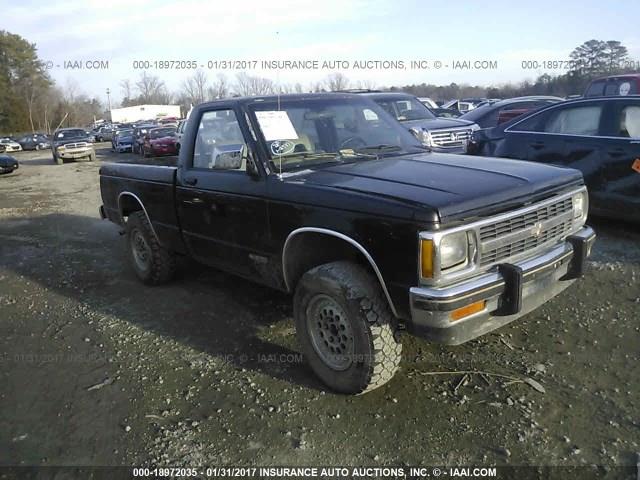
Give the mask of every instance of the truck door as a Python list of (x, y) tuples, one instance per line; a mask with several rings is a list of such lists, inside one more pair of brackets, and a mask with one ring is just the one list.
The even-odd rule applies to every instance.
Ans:
[[(201, 262), (246, 276), (253, 275), (266, 260), (260, 247), (267, 244), (268, 227), (265, 179), (249, 175), (246, 168), (248, 148), (235, 111), (229, 108), (202, 112), (193, 149), (192, 160), (183, 164), (179, 170), (176, 191), (177, 210), (185, 242), (192, 256)], [(188, 152), (191, 146), (182, 145)]]
[(640, 101), (630, 98), (626, 98), (608, 102), (609, 106), (606, 129), (602, 138), (601, 147), (601, 166), (602, 188), (592, 194), (592, 203), (600, 210), (605, 210), (623, 218), (640, 218)]

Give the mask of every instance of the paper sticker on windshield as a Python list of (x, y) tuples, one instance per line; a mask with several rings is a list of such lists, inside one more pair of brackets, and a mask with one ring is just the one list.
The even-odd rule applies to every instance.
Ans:
[(272, 154), (276, 156), (281, 155), (285, 155), (290, 153), (294, 151), (296, 145), (292, 141), (286, 140), (276, 140), (271, 143), (270, 148)]
[(280, 140), (285, 139), (297, 139), (298, 137), (297, 133), (286, 111), (258, 111), (256, 114), (257, 119), (266, 141)]

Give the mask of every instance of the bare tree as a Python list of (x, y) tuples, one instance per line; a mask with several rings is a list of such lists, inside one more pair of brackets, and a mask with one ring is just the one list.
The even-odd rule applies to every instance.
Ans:
[(183, 82), (182, 91), (191, 104), (196, 105), (202, 103), (206, 100), (208, 92), (208, 79), (206, 73), (201, 70), (197, 70), (194, 74)]
[(266, 95), (275, 93), (277, 90), (272, 80), (263, 77), (251, 76), (244, 72), (240, 72), (236, 76), (235, 90), (237, 94), (244, 96), (257, 95)]
[(339, 72), (335, 72), (327, 76), (325, 80), (326, 87), (330, 91), (335, 91), (344, 90), (350, 87), (350, 83), (347, 77), (343, 74)]
[(122, 106), (128, 106), (132, 99), (132, 90), (131, 81), (128, 79), (124, 79), (120, 81), (120, 87), (123, 98), (121, 102)]
[(213, 83), (208, 90), (208, 99), (211, 100), (219, 99), (228, 97), (230, 93), (230, 86), (227, 77), (221, 73), (217, 75), (216, 79)]
[(365, 79), (367, 80), (361, 80), (357, 82), (357, 88), (362, 89), (370, 90), (374, 90), (378, 88), (376, 82), (370, 79)]
[(172, 97), (166, 90), (165, 84), (159, 77), (147, 74), (147, 72), (143, 71), (139, 80), (135, 84), (139, 94), (138, 101), (143, 104), (160, 104), (165, 103)]

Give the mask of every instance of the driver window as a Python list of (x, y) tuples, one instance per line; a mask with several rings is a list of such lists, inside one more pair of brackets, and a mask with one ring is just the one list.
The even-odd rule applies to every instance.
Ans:
[(246, 170), (246, 154), (247, 150), (243, 135), (233, 110), (219, 110), (206, 112), (202, 115), (198, 129), (194, 148), (193, 167), (197, 168), (215, 170), (236, 170), (241, 171)]

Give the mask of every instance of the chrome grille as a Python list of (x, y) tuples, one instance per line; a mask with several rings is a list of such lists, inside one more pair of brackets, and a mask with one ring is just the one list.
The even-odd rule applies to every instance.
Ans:
[(481, 252), (480, 261), (481, 266), (491, 265), (513, 257), (521, 256), (529, 252), (533, 253), (540, 247), (557, 242), (566, 237), (571, 231), (573, 227), (573, 210), (571, 197), (567, 197), (555, 202), (549, 203), (522, 214), (507, 218), (494, 223), (482, 226), (479, 230), (480, 248)]
[(454, 130), (440, 130), (430, 131), (431, 140), (434, 145), (442, 147), (456, 147), (464, 145), (470, 140), (472, 131), (469, 129), (456, 129)]
[(88, 146), (88, 143), (84, 142), (76, 142), (78, 143), (74, 143), (64, 144), (65, 148), (84, 148)]
[(480, 241), (483, 242), (487, 240), (494, 239), (504, 235), (536, 225), (537, 223), (546, 221), (564, 213), (572, 210), (572, 200), (570, 197), (560, 201), (540, 208), (515, 217), (510, 218), (480, 228)]

